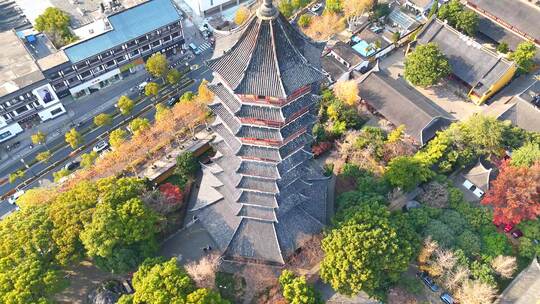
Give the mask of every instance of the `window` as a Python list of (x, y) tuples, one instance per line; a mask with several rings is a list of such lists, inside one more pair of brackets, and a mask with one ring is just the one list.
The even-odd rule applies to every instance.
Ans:
[(138, 39), (139, 44), (148, 40), (149, 39), (145, 36), (141, 37)]
[(132, 47), (136, 45), (136, 41), (134, 40), (132, 41), (131, 41), (127, 43), (126, 44), (128, 48)]
[(125, 55), (121, 55), (123, 56), (117, 57), (115, 59), (117, 63), (118, 63), (122, 62), (126, 60)]
[(150, 50), (150, 45), (147, 45), (143, 46), (140, 50), (142, 51), (140, 52), (145, 52)]
[(55, 115), (60, 113), (63, 112), (62, 108), (58, 108), (53, 110), (49, 113), (52, 115)]
[(137, 49), (135, 50), (133, 50), (132, 53), (131, 51), (129, 55), (131, 56), (129, 57), (134, 57), (138, 55), (139, 54), (139, 50)]
[(9, 131), (7, 131), (0, 134), (0, 140), (4, 139), (11, 136), (13, 134)]
[(12, 117), (8, 114), (4, 114), (3, 117), (5, 120), (10, 120), (11, 118)]
[(112, 60), (106, 63), (107, 68), (108, 67), (111, 67), (115, 65), (115, 62)]
[(175, 32), (171, 34), (171, 37), (174, 38), (178, 37), (180, 34), (179, 32)]
[(100, 60), (96, 57), (97, 58), (93, 58), (89, 60), (90, 65), (98, 63)]
[(156, 41), (152, 43), (152, 47), (156, 47), (160, 45), (161, 44), (159, 40)]
[(167, 42), (171, 40), (172, 38), (170, 35), (168, 36), (166, 36), (163, 38), (163, 42)]
[(82, 63), (79, 63), (75, 65), (76, 69), (81, 69), (86, 67), (89, 65), (85, 62), (80, 62)]
[(91, 76), (91, 72), (90, 71), (86, 71), (82, 73), (79, 75), (83, 78), (88, 78), (86, 77)]
[(19, 115), (27, 111), (28, 110), (27, 106), (23, 106), (18, 108), (14, 111)]

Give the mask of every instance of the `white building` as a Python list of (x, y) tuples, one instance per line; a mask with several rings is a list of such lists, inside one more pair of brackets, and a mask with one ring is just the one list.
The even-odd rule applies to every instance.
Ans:
[(194, 13), (200, 16), (204, 16), (214, 12), (217, 12), (225, 9), (231, 6), (237, 5), (245, 1), (237, 0), (184, 0), (190, 7)]

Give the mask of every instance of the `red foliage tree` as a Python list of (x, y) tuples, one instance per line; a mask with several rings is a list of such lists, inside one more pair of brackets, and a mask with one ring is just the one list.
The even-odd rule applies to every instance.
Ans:
[(183, 197), (183, 194), (180, 188), (177, 186), (170, 183), (166, 183), (160, 186), (159, 185), (159, 190), (170, 203), (180, 203)]
[(482, 204), (491, 205), (494, 210), (494, 224), (501, 224), (503, 223), (516, 224), (523, 220), (532, 219), (536, 219), (540, 214), (540, 197), (539, 193), (540, 187), (540, 161), (529, 168), (523, 167), (515, 167), (511, 166), (508, 160), (503, 160), (499, 168), (500, 172), (496, 180), (491, 183), (491, 187), (482, 200)]

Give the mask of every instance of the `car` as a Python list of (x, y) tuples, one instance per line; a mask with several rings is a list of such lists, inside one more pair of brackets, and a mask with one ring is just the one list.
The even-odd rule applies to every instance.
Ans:
[(512, 236), (513, 237), (517, 239), (523, 236), (523, 232), (519, 229), (514, 230), (511, 234)]
[(420, 272), (416, 274), (421, 278), (425, 285), (429, 287), (431, 291), (436, 292), (440, 289), (439, 286), (434, 283), (432, 279), (427, 273), (423, 272)]
[(190, 69), (191, 70), (193, 71), (199, 69), (199, 65), (197, 64), (195, 64), (191, 66)]
[(138, 89), (139, 91), (143, 91), (148, 83), (146, 80), (145, 82), (143, 82), (138, 85)]
[(67, 163), (66, 163), (64, 167), (67, 170), (72, 171), (80, 167), (80, 162), (78, 161), (71, 161)]
[(201, 50), (193, 43), (191, 43), (190, 42), (189, 47), (193, 52), (196, 56), (197, 55), (201, 54)]
[(504, 232), (508, 233), (509, 232), (515, 227), (511, 224), (504, 224), (504, 229), (503, 227)]
[(15, 204), (17, 199), (25, 193), (25, 191), (24, 190), (20, 190), (16, 192), (13, 195), (8, 198), (8, 202), (11, 204)]
[(109, 144), (105, 141), (101, 140), (103, 141), (99, 141), (93, 148), (93, 151), (97, 153), (99, 153), (105, 150), (109, 147)]
[(440, 298), (442, 301), (443, 302), (447, 304), (453, 304), (454, 302), (453, 298), (449, 293), (445, 292), (441, 294)]
[(179, 98), (177, 97), (171, 97), (167, 102), (166, 104), (170, 107), (171, 107), (179, 101)]
[(321, 3), (317, 3), (312, 6), (311, 6), (309, 10), (313, 13), (315, 13), (323, 7), (323, 4)]

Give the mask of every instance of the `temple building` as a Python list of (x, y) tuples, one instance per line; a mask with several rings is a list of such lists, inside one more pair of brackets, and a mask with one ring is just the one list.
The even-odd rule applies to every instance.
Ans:
[(215, 101), (209, 106), (217, 117), (211, 126), (217, 135), (212, 145), (217, 152), (211, 163), (203, 166), (203, 176), (197, 201), (191, 211), (212, 237), (225, 261), (260, 263), (278, 265), (284, 264), (287, 257), (300, 247), (303, 240), (312, 235), (320, 232), (326, 223), (328, 178), (323, 175), (321, 167), (314, 162), (310, 147), (313, 139), (312, 128), (316, 120), (316, 106), (319, 100), (317, 93), (320, 83), (325, 77), (322, 71), (320, 61), (323, 45), (312, 41), (290, 25), (273, 5), (271, 0), (265, 0), (256, 13), (241, 26), (217, 39), (215, 53), (207, 63), (214, 73), (214, 81), (208, 86), (215, 95)]

